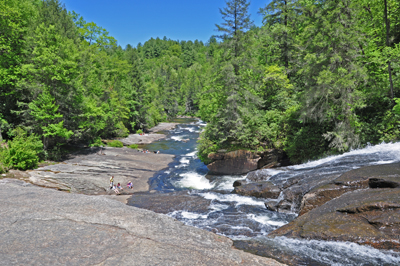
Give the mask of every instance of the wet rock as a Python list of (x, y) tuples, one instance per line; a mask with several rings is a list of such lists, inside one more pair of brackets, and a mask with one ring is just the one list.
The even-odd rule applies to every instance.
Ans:
[(270, 198), (274, 199), (278, 198), (281, 191), (279, 188), (270, 182), (266, 181), (262, 181), (264, 182), (260, 182), (245, 184), (244, 185), (235, 187), (234, 192), (235, 193), (244, 196), (250, 196), (260, 198)]
[(288, 157), (284, 151), (276, 149), (272, 149), (265, 151), (257, 153), (259, 154), (261, 158), (258, 162), (258, 169), (264, 169), (282, 166), (286, 166), (291, 164)]
[(137, 207), (153, 211), (157, 213), (162, 213), (166, 214), (174, 211), (181, 210), (198, 213), (203, 213), (207, 212), (209, 205), (210, 207), (211, 200), (204, 199), (203, 197), (191, 195), (186, 191), (180, 191), (182, 192), (162, 193), (135, 193), (128, 201), (128, 205)]
[(234, 180), (233, 187), (237, 187), (242, 186), (248, 183), (247, 182), (246, 180), (236, 180), (235, 182)]
[(188, 226), (168, 216), (129, 206), (114, 200), (110, 200), (104, 196), (90, 196), (79, 194), (68, 193), (37, 187), (21, 181), (9, 179), (0, 179), (0, 200), (1, 204), (0, 227), (0, 256), (2, 264), (10, 265), (167, 265), (281, 265), (280, 263), (232, 248), (233, 243), (230, 239), (194, 227)]
[(266, 241), (259, 241), (254, 239), (252, 240), (238, 240), (234, 241), (234, 246), (237, 248), (253, 254), (265, 257), (272, 258), (278, 261), (286, 264), (295, 266), (300, 265), (308, 265), (319, 266), (326, 265), (328, 264), (323, 264), (308, 257), (304, 253), (304, 257), (297, 255), (295, 251), (290, 249), (283, 246), (278, 246), (272, 241), (264, 240)]
[(231, 175), (237, 175), (244, 174), (257, 169), (257, 163), (260, 158), (260, 156), (249, 151), (243, 150), (239, 150), (226, 153), (213, 153), (208, 155), (208, 158), (214, 162), (207, 165), (207, 167), (210, 171), (210, 174)]
[(262, 170), (258, 170), (254, 171), (248, 173), (246, 177), (247, 179), (254, 182), (262, 181), (266, 181), (271, 177), (271, 173), (270, 175), (267, 170), (263, 169)]
[(379, 188), (375, 189), (362, 189), (348, 192), (317, 207), (299, 217), (290, 223), (274, 231), (270, 235), (271, 237), (278, 236), (312, 239), (340, 241), (349, 241), (364, 245), (369, 245), (381, 249), (388, 249), (400, 251), (400, 244), (399, 240), (400, 228), (400, 188)]
[(394, 163), (396, 164), (377, 165), (364, 167), (346, 172), (339, 177), (326, 184), (324, 184), (314, 188), (303, 197), (301, 204), (301, 209), (298, 215), (302, 215), (315, 208), (347, 192), (360, 189), (373, 188), (395, 188), (400, 186), (400, 163)]

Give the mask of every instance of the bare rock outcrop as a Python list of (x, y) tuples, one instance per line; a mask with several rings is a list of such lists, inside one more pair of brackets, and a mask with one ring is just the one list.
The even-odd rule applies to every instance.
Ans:
[(263, 152), (257, 153), (245, 150), (238, 150), (234, 151), (228, 152), (221, 151), (216, 153), (212, 153), (208, 155), (208, 159), (212, 162), (206, 166), (210, 170), (210, 174), (229, 175), (238, 175), (248, 173), (255, 170), (265, 168), (270, 168), (284, 165), (288, 165), (290, 163), (285, 156), (284, 152), (277, 150), (270, 150)]
[(0, 181), (0, 230), (1, 234), (0, 243), (0, 256), (2, 265), (230, 265), (282, 265), (271, 259), (261, 257), (232, 248), (232, 241), (225, 237), (193, 227), (188, 226), (168, 216), (129, 206), (102, 196), (91, 196), (63, 192), (34, 186), (19, 180), (4, 179)]

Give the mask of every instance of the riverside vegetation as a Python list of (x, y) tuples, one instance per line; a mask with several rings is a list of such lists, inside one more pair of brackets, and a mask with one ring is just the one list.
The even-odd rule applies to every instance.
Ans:
[(98, 145), (100, 138), (126, 137), (129, 133), (147, 129), (162, 121), (181, 115), (199, 117), (208, 123), (199, 141), (199, 157), (207, 163), (207, 155), (222, 149), (230, 150), (241, 149), (259, 151), (274, 148), (286, 151), (291, 161), (295, 163), (332, 153), (342, 152), (369, 143), (397, 140), (400, 132), (399, 76), (400, 64), (400, 0), (334, 0), (320, 1), (298, 0), (273, 0), (259, 11), (264, 18), (262, 27), (253, 26), (248, 12), (249, 0), (228, 0), (225, 7), (220, 10), (224, 23), (215, 26), (221, 35), (210, 37), (206, 44), (201, 41), (177, 41), (166, 38), (153, 38), (135, 47), (128, 45), (124, 48), (103, 28), (92, 22), (87, 22), (77, 13), (67, 11), (59, 0), (5, 0), (0, 3), (0, 172), (10, 168), (25, 169), (34, 168), (40, 160), (55, 158), (61, 154), (63, 145), (78, 143)]

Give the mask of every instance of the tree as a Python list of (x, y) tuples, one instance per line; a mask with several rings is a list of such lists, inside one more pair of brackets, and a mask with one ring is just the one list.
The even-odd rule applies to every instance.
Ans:
[(250, 19), (250, 15), (248, 12), (248, 8), (251, 3), (246, 0), (230, 0), (226, 2), (226, 7), (220, 10), (220, 12), (224, 21), (221, 25), (216, 24), (217, 30), (224, 34), (217, 36), (223, 40), (232, 40), (234, 51), (233, 57), (238, 57), (241, 53), (243, 49), (243, 45), (241, 45), (241, 41), (245, 32), (250, 29), (253, 23)]
[(50, 138), (57, 136), (68, 139), (73, 135), (73, 132), (64, 128), (64, 121), (60, 119), (64, 116), (58, 113), (58, 106), (54, 103), (55, 99), (51, 96), (47, 89), (44, 89), (37, 99), (29, 103), (29, 108), (31, 116), (34, 118), (35, 123), (34, 127), (37, 128), (37, 132), (41, 133), (43, 137), (43, 143), (45, 151), (48, 147), (49, 139)]

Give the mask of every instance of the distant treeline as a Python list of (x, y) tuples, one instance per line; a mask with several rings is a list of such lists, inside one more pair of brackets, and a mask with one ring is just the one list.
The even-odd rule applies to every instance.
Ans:
[(253, 26), (248, 13), (248, 0), (229, 0), (220, 11), (224, 22), (216, 27), (222, 35), (212, 37), (205, 43), (198, 41), (176, 41), (165, 38), (150, 39), (143, 44), (121, 48), (106, 30), (91, 22), (87, 22), (73, 11), (68, 12), (59, 0), (2, 0), (0, 6), (0, 136), (10, 141), (18, 136), (38, 136), (43, 143), (44, 157), (51, 155), (51, 151), (67, 143), (98, 143), (100, 138), (123, 137), (132, 132), (149, 128), (162, 121), (181, 115), (198, 116), (208, 123), (200, 139), (199, 155), (205, 162), (207, 154), (222, 149), (247, 149), (258, 151), (273, 148), (284, 149), (294, 163), (331, 153), (340, 152), (366, 144), (398, 139), (400, 131), (400, 107), (394, 103), (399, 95), (400, 67), (400, 1), (388, 0), (329, 0), (325, 1), (291, 0), (274, 0), (260, 10), (264, 17), (264, 25), (260, 27)]

